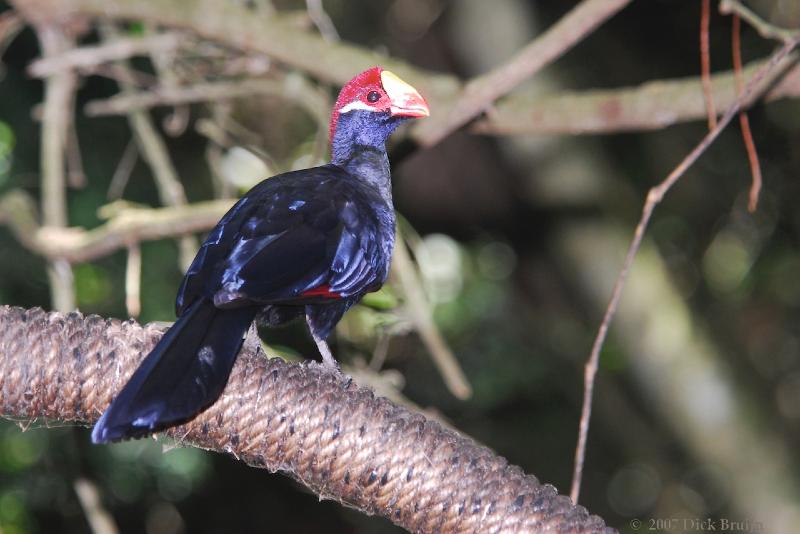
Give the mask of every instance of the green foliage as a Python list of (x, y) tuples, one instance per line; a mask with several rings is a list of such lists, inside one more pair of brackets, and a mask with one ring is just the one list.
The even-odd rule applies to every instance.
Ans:
[(74, 279), (78, 304), (81, 309), (95, 309), (101, 304), (112, 298), (113, 286), (111, 280), (110, 273), (102, 267), (95, 264), (87, 264), (76, 265), (74, 269)]
[(0, 190), (4, 189), (6, 182), (13, 160), (13, 152), (16, 141), (14, 133), (10, 125), (6, 122), (0, 120)]

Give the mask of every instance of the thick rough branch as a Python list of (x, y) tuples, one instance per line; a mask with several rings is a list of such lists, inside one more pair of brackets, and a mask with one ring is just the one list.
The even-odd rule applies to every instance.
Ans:
[[(313, 362), (293, 365), (246, 347), (238, 359), (222, 398), (196, 419), (167, 433), (182, 444), (230, 454), (250, 465), (288, 474), (320, 495), (387, 518), (413, 532), (614, 532), (602, 520), (522, 471), (483, 446), (388, 401)], [(0, 307), (0, 413), (7, 417), (93, 423), (161, 334), (156, 328), (97, 317)]]

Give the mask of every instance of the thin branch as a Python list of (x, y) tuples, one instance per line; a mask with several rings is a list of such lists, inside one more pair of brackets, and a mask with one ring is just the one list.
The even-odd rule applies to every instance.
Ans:
[(137, 160), (139, 154), (138, 147), (134, 139), (131, 139), (126, 146), (111, 179), (107, 194), (107, 199), (111, 201), (116, 200), (121, 198)]
[(782, 61), (800, 42), (800, 35), (788, 42), (772, 56), (768, 62), (756, 72), (741, 94), (720, 119), (718, 123), (662, 182), (650, 189), (638, 223), (613, 289), (612, 294), (592, 347), (585, 369), (585, 387), (578, 439), (575, 455), (575, 465), (570, 496), (574, 502), (578, 503), (591, 412), (594, 383), (598, 368), (600, 352), (603, 346), (611, 320), (615, 314), (629, 272), (654, 209), (660, 203), (664, 196), (686, 171), (707, 149), (742, 108), (757, 87)]
[(341, 41), (335, 26), (325, 10), (321, 0), (306, 0), (307, 10), (309, 17), (325, 40), (331, 43)]
[[(702, 81), (700, 77), (650, 81), (638, 86), (603, 90), (563, 91), (556, 95), (536, 95), (525, 92), (511, 95), (500, 101), (480, 120), (472, 128), (473, 132), (495, 135), (568, 134), (603, 133), (660, 129), (674, 124), (707, 118), (707, 110), (703, 95)], [(800, 66), (796, 66), (796, 55), (790, 55), (764, 79), (744, 107), (749, 107), (760, 95), (767, 102), (789, 97), (800, 98)], [(727, 109), (735, 100), (737, 95), (733, 70), (712, 75), (713, 97), (719, 109)], [(756, 61), (744, 67), (744, 75), (748, 78), (764, 65), (764, 61)]]
[(766, 21), (738, 0), (720, 0), (719, 11), (723, 14), (736, 14), (757, 30), (760, 35), (765, 38), (779, 40), (785, 43), (794, 40), (800, 33), (797, 29), (789, 29), (776, 26)]
[[(70, 188), (77, 189), (85, 187), (87, 183), (87, 179), (83, 163), (77, 129), (74, 118), (70, 121), (66, 137), (66, 143), (65, 148), (67, 171), (67, 183)], [(75, 93), (73, 92), (72, 98), (70, 104), (70, 109), (75, 110)]]
[[(347, 82), (356, 71), (378, 64), (393, 71), (419, 89), (431, 106), (433, 116), (410, 130), (410, 135), (418, 140), (423, 132), (418, 128), (447, 115), (446, 108), (462, 93), (463, 83), (454, 76), (418, 68), (395, 58), (386, 57), (345, 42), (328, 43), (318, 34), (298, 27), (294, 14), (260, 14), (246, 7), (242, 1), (214, 5), (214, 16), (194, 16), (208, 11), (207, 0), (175, 0), (157, 3), (134, 0), (36, 0), (37, 7), (55, 13), (143, 20), (163, 25), (190, 29), (199, 36), (229, 47), (262, 54), (306, 73), (321, 81), (337, 85)], [(674, 94), (668, 89), (679, 89), (669, 84), (663, 92), (659, 81), (640, 87), (652, 92), (653, 101), (635, 89), (623, 89), (620, 93), (599, 91), (584, 93), (565, 93), (563, 99), (551, 97), (539, 100), (525, 93), (510, 96), (489, 108), (490, 120), (480, 121), (480, 131), (493, 134), (597, 132), (659, 128), (677, 122), (705, 117), (705, 106), (702, 99), (687, 94), (702, 95), (702, 88), (699, 78), (666, 83), (685, 83), (687, 92)], [(768, 95), (770, 99), (800, 95), (800, 68), (796, 70)], [(728, 106), (719, 99), (734, 100), (733, 78), (730, 72), (730, 85), (716, 90), (714, 95), (721, 109)], [(636, 106), (642, 109), (643, 121), (636, 118)], [(714, 76), (715, 88), (719, 80)]]
[(270, 10), (254, 10), (248, 7), (246, 2), (211, 2), (207, 0), (171, 0), (159, 2), (143, 2), (136, 0), (36, 0), (37, 6), (63, 16), (77, 14), (115, 19), (135, 19), (166, 26), (189, 28), (204, 38), (244, 51), (257, 51), (285, 64), (295, 67), (325, 82), (340, 85), (352, 78), (353, 73), (377, 64), (383, 65), (414, 84), (432, 101), (439, 101), (439, 95), (452, 96), (459, 86), (454, 77), (417, 69), (409, 64), (344, 42), (328, 43), (319, 34), (298, 28), (296, 13), (274, 13)]
[(40, 227), (37, 221), (35, 205), (29, 196), (21, 191), (11, 191), (0, 198), (0, 222), (7, 224), (17, 238), (25, 247), (50, 260), (62, 260), (72, 263), (91, 261), (139, 242), (178, 237), (211, 229), (232, 205), (233, 200), (222, 200), (196, 203), (189, 205), (164, 208), (141, 208), (127, 207), (117, 212), (108, 222), (93, 229)]
[[(600, 519), (524, 472), (478, 443), (359, 387), (348, 377), (313, 362), (290, 364), (278, 358), (266, 358), (256, 344), (248, 344), (240, 353), (222, 397), (196, 419), (164, 433), (180, 444), (222, 452), (250, 465), (288, 474), (323, 498), (335, 500), (369, 514), (378, 514), (415, 533), (495, 532), (533, 532), (614, 533)], [(0, 312), (0, 414), (7, 417), (93, 423), (161, 335), (157, 329), (98, 317), (1, 307)]]
[[(481, 134), (504, 135), (567, 133), (574, 134), (659, 129), (674, 124), (706, 117), (706, 107), (702, 97), (702, 80), (698, 77), (651, 81), (636, 87), (626, 87), (607, 90), (565, 91), (555, 95), (532, 95), (525, 93), (514, 94), (499, 102), (471, 130)], [(295, 93), (280, 82), (269, 79), (251, 79), (233, 82), (210, 82), (169, 90), (159, 87), (150, 90), (89, 102), (84, 111), (91, 116), (126, 113), (130, 110), (197, 102), (208, 102), (259, 94), (268, 94), (291, 98)], [(755, 94), (763, 93), (765, 101), (769, 102), (784, 98), (800, 98), (800, 67), (787, 60), (762, 86)], [(736, 91), (733, 70), (712, 75), (713, 95), (720, 107), (727, 107), (735, 99)], [(759, 61), (748, 65), (743, 69), (746, 76), (752, 75), (763, 63)]]
[(142, 262), (141, 247), (137, 242), (128, 247), (125, 277), (125, 295), (126, 309), (129, 316), (134, 318), (138, 317), (141, 311), (141, 282)]
[(489, 72), (469, 82), (455, 101), (445, 109), (438, 112), (442, 119), (437, 120), (434, 116), (419, 126), (419, 140), (424, 145), (432, 145), (488, 108), (494, 101), (555, 60), (628, 4), (631, 0), (584, 0), (544, 33), (521, 50), (512, 58)]
[(702, 0), (701, 7), (700, 42), (701, 70), (701, 77), (705, 102), (709, 130), (713, 129), (716, 125), (716, 111), (714, 101), (711, 76), (709, 36), (710, 14), (710, 0)]
[[(142, 88), (149, 88), (157, 86), (159, 80), (152, 74), (131, 68), (125, 68), (115, 64), (103, 64), (97, 66), (91, 71), (91, 74), (108, 78), (119, 83), (117, 84), (125, 83)], [(89, 72), (85, 72), (84, 75), (90, 74)]]
[[(325, 92), (308, 81), (305, 77), (295, 74), (290, 74), (281, 79), (269, 79), (261, 78), (230, 81), (199, 83), (190, 86), (174, 87), (159, 87), (144, 91), (118, 95), (106, 100), (91, 101), (84, 107), (88, 116), (98, 116), (124, 113), (159, 106), (174, 106), (191, 103), (206, 102), (218, 104), (223, 101), (260, 94), (271, 95), (286, 99), (303, 108), (313, 117), (317, 125), (317, 132), (312, 153), (312, 161), (321, 161), (327, 148), (327, 142), (330, 102)], [(207, 131), (208, 122), (202, 120), (197, 127)]]
[[(56, 229), (39, 227), (36, 221), (35, 208), (27, 194), (20, 191), (13, 191), (0, 198), (0, 220), (9, 226), (19, 241), (27, 248), (49, 259), (73, 263), (90, 261), (107, 255), (119, 249), (128, 248), (131, 262), (130, 247), (144, 241), (176, 237), (211, 229), (233, 203), (231, 199), (167, 208), (151, 208), (125, 207), (116, 211), (107, 223), (88, 231), (80, 228)], [(410, 319), (441, 373), (448, 388), (456, 397), (464, 399), (471, 395), (471, 388), (457, 361), (436, 327), (413, 265), (401, 239), (394, 253), (394, 267), (406, 296)], [(127, 276), (134, 276), (136, 271), (129, 266)], [(126, 276), (126, 287), (131, 283)]]
[(280, 96), (291, 96), (286, 86), (283, 82), (271, 79), (246, 79), (242, 80), (200, 83), (194, 85), (177, 87), (154, 87), (145, 91), (124, 93), (105, 100), (95, 100), (87, 103), (84, 110), (87, 115), (94, 117), (100, 116), (122, 114), (159, 106), (174, 106), (184, 104), (202, 102), (211, 102), (261, 94)]
[[(70, 126), (73, 97), (77, 82), (75, 74), (70, 71), (65, 71), (48, 78), (45, 83), (45, 97), (43, 106), (40, 163), (42, 175), (41, 184), (42, 193), (41, 206), (44, 224), (51, 227), (64, 227), (68, 224), (65, 175), (65, 142)], [(69, 265), (63, 262), (55, 262), (48, 266), (52, 304), (58, 311), (69, 311), (75, 308), (75, 292), (72, 273)], [(72, 46), (72, 40), (56, 24), (42, 23), (36, 29), (44, 56), (49, 57), (59, 55)]]
[[(73, 72), (67, 71), (54, 76), (46, 81), (45, 97), (42, 113), (42, 139), (41, 154), (42, 186), (42, 212), (45, 225), (66, 227), (68, 221), (65, 191), (64, 154), (65, 143), (70, 119), (69, 107), (76, 84), (76, 77)], [(44, 55), (49, 56), (57, 55), (71, 46), (69, 38), (56, 25), (47, 25), (36, 28)]]
[[(143, 158), (149, 165), (153, 173), (162, 202), (168, 206), (185, 206), (187, 201), (185, 194), (169, 155), (166, 146), (146, 111), (136, 111), (130, 113), (129, 120)], [(190, 236), (184, 236), (179, 239), (179, 263), (183, 270), (188, 268), (198, 248), (196, 239)]]
[[(748, 204), (748, 210), (752, 213), (757, 209), (758, 199), (762, 184), (762, 174), (757, 151), (750, 127), (748, 115), (745, 111), (740, 111), (739, 115), (740, 125), (750, 167), (752, 178)], [(743, 84), (741, 75), (742, 65), (740, 36), (741, 30), (740, 17), (734, 13), (732, 17), (732, 54), (734, 70), (736, 77), (737, 94), (741, 93)]]
[(80, 503), (93, 534), (117, 534), (119, 531), (113, 518), (109, 512), (103, 507), (100, 493), (95, 484), (91, 481), (85, 478), (79, 478), (74, 481), (73, 487)]
[[(453, 76), (420, 69), (400, 60), (379, 55), (371, 51), (344, 42), (329, 43), (317, 34), (299, 29), (293, 16), (284, 14), (259, 15), (239, 3), (214, 4), (214, 16), (194, 16), (209, 11), (208, 0), (187, 0), (152, 3), (135, 0), (37, 0), (38, 4), (59, 13), (145, 20), (167, 26), (190, 28), (200, 36), (244, 51), (258, 51), (276, 60), (301, 70), (322, 81), (339, 85), (348, 81), (354, 73), (377, 64), (391, 70), (417, 87), (426, 96), (434, 115), (411, 130), (411, 135), (420, 140), (431, 142), (433, 137), (420, 128), (435, 128), (435, 122), (447, 122), (449, 126), (436, 128), (441, 133), (459, 126), (490, 105), (492, 101), (561, 53), (606, 18), (626, 5), (631, 0), (586, 0), (539, 39), (521, 51), (509, 64), (478, 79), (473, 87), (487, 89), (491, 98), (478, 102), (473, 97), (470, 101), (475, 113), (462, 113), (458, 124), (453, 123), (447, 108), (462, 94), (462, 82)], [(501, 91), (487, 87), (499, 80)], [(531, 57), (541, 51), (546, 53), (539, 57)]]
[(15, 10), (7, 10), (0, 14), (0, 57), (3, 56), (7, 48), (14, 39), (24, 27), (24, 20)]
[(372, 357), (368, 365), (369, 370), (377, 374), (381, 371), (388, 355), (390, 342), (392, 337), (384, 328), (379, 333), (377, 341), (373, 351)]
[(99, 65), (140, 55), (145, 55), (175, 50), (188, 38), (184, 35), (176, 32), (166, 32), (161, 34), (143, 37), (121, 37), (98, 44), (71, 49), (60, 54), (39, 59), (30, 64), (28, 68), (28, 74), (34, 77), (45, 78), (61, 72), (74, 70), (83, 71), (91, 71)]
[[(128, 112), (128, 119), (140, 152), (143, 158), (148, 164), (153, 174), (161, 202), (168, 206), (184, 206), (187, 202), (185, 193), (164, 141), (155, 126), (148, 112), (141, 110)], [(192, 236), (186, 235), (179, 238), (179, 264), (182, 270), (188, 268), (198, 248), (197, 240)], [(112, 24), (106, 23), (101, 28), (107, 38), (119, 39), (119, 33)], [(136, 90), (129, 84), (121, 81), (121, 90), (124, 95)], [(128, 67), (126, 60), (120, 60), (116, 64), (124, 70)]]
[[(182, 81), (180, 76), (176, 70), (176, 54), (175, 50), (171, 50), (164, 52), (158, 52), (154, 51), (149, 54), (151, 62), (155, 68), (156, 74), (162, 86), (173, 88), (181, 86)], [(162, 120), (162, 127), (167, 134), (173, 137), (181, 135), (187, 128), (191, 115), (189, 106), (185, 104), (173, 107), (173, 111)], [(157, 30), (151, 23), (147, 28), (147, 32), (151, 34), (157, 34)]]
[(398, 235), (393, 256), (393, 272), (396, 273), (403, 290), (409, 312), (409, 320), (414, 326), (442, 376), (448, 389), (458, 398), (463, 400), (469, 398), (472, 393), (472, 389), (457, 360), (434, 323), (430, 307), (426, 301), (424, 292), (406, 245), (401, 235)]
[(223, 147), (227, 148), (231, 146), (228, 133), (221, 125), (226, 122), (230, 112), (228, 102), (209, 105), (211, 118), (207, 119), (203, 118), (199, 119), (195, 122), (195, 130), (207, 138), (205, 150), (205, 158), (212, 175), (215, 198), (230, 198), (234, 196), (232, 185), (225, 175), (222, 164), (223, 154)]

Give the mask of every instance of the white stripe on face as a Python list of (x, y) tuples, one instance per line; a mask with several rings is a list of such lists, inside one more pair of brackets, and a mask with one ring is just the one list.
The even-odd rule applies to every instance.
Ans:
[(346, 113), (355, 110), (359, 110), (376, 111), (376, 109), (359, 100), (356, 100), (342, 107), (339, 111), (339, 113)]

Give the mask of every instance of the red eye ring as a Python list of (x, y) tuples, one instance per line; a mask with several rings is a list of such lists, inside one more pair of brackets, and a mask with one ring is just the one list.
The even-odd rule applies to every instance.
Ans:
[(370, 103), (374, 103), (380, 100), (381, 96), (379, 92), (377, 91), (372, 91), (368, 93), (367, 97), (367, 101)]

